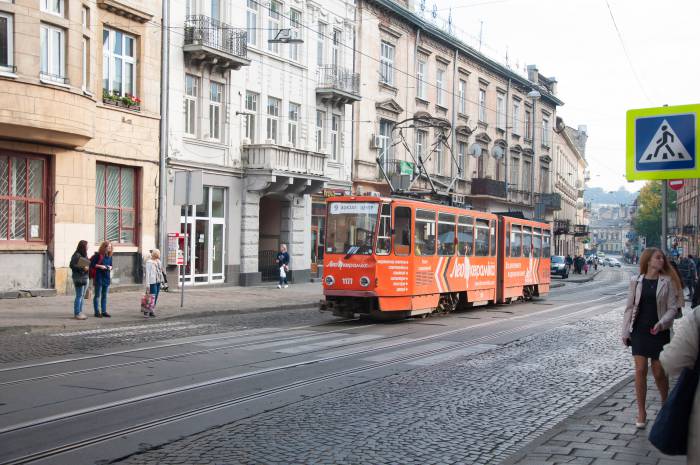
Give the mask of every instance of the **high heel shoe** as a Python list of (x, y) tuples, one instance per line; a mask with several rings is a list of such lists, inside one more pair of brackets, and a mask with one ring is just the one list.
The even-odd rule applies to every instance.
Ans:
[(635, 422), (635, 427), (638, 429), (643, 429), (646, 427), (647, 423), (647, 421), (639, 421), (638, 418)]

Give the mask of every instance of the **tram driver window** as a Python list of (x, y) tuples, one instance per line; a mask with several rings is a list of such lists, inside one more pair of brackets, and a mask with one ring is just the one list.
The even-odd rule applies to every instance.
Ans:
[(523, 226), (523, 257), (530, 257), (532, 252), (532, 228), (528, 226)]
[(517, 258), (522, 256), (521, 249), (522, 242), (521, 229), (521, 225), (511, 225), (511, 247), (510, 252), (511, 250), (510, 256), (516, 258)]
[(415, 231), (414, 242), (415, 240), (415, 256), (426, 256), (435, 254), (435, 242), (436, 238), (435, 221), (435, 211), (420, 210), (416, 210)]
[(376, 253), (378, 255), (388, 255), (391, 250), (391, 208), (389, 204), (383, 204), (382, 206), (377, 240)]
[(460, 216), (458, 220), (458, 243), (457, 250), (459, 255), (464, 256), (473, 256), (473, 247), (474, 233), (473, 218), (468, 216)]
[(549, 258), (551, 253), (550, 244), (550, 231), (548, 230), (543, 230), (543, 242), (542, 257), (547, 258)]
[(411, 209), (408, 207), (396, 207), (394, 210), (394, 251), (396, 256), (405, 256), (410, 254), (411, 238)]
[(542, 244), (541, 231), (540, 229), (536, 229), (534, 230), (533, 239), (533, 257), (538, 259), (541, 255)]
[(475, 252), (475, 256), (489, 256), (489, 220), (476, 219), (476, 231)]
[(454, 255), (455, 247), (455, 215), (444, 213), (438, 213), (438, 255), (449, 256)]

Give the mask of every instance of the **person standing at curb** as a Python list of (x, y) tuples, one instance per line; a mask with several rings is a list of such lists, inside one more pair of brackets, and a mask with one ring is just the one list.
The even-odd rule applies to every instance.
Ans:
[(638, 412), (635, 424), (637, 428), (644, 428), (647, 422), (646, 403), (648, 366), (650, 358), (652, 372), (663, 403), (667, 399), (669, 387), (668, 379), (659, 360), (659, 355), (664, 345), (670, 341), (670, 332), (678, 307), (678, 290), (683, 288), (680, 280), (662, 251), (656, 248), (646, 248), (640, 259), (640, 274), (631, 279), (622, 326), (622, 341), (624, 345), (631, 346), (635, 367), (635, 388)]
[(89, 265), (85, 264), (89, 262), (87, 256), (87, 246), (88, 244), (86, 240), (81, 240), (78, 244), (76, 250), (71, 258), (69, 265), (72, 271), (72, 279), (74, 284), (76, 295), (74, 303), (74, 318), (78, 320), (86, 320), (87, 318), (82, 311), (86, 289), (88, 284), (88, 277)]
[[(153, 249), (150, 256), (146, 262), (145, 273), (145, 277), (147, 288), (147, 292), (154, 296), (153, 310), (154, 310), (157, 303), (158, 297), (163, 279), (163, 274), (160, 259), (160, 251), (157, 249)], [(152, 317), (156, 317), (154, 311), (149, 311), (148, 316)]]
[[(107, 296), (111, 282), (112, 256), (113, 251), (111, 243), (108, 240), (101, 243), (97, 253), (92, 256), (90, 267), (91, 278), (93, 278), (95, 291), (93, 299), (94, 317), (112, 317), (107, 311)], [(101, 314), (98, 307), (98, 299), (101, 306)]]
[(280, 251), (277, 255), (277, 265), (279, 269), (280, 273), (279, 278), (279, 282), (277, 287), (281, 289), (284, 284), (284, 288), (288, 288), (288, 281), (287, 277), (289, 261), (289, 255), (287, 251), (287, 246), (284, 244), (280, 244)]
[[(670, 344), (666, 345), (660, 355), (660, 362), (667, 373), (674, 376), (679, 374), (683, 368), (693, 368), (700, 353), (700, 308), (694, 308), (685, 315), (678, 323), (673, 339)], [(695, 393), (691, 412), (688, 437), (687, 465), (700, 464), (700, 418), (700, 384)]]

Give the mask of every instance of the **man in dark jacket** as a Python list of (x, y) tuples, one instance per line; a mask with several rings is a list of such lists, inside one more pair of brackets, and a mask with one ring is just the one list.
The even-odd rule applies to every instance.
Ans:
[(678, 268), (683, 282), (684, 288), (688, 288), (688, 298), (692, 303), (694, 294), (695, 287), (697, 280), (697, 272), (695, 264), (690, 255), (689, 256), (683, 257), (680, 262)]

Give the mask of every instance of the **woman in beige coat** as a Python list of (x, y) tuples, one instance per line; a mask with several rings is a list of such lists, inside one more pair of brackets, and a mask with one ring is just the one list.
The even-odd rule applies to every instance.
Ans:
[[(684, 367), (693, 368), (699, 355), (700, 341), (700, 306), (685, 314), (682, 319), (678, 320), (674, 336), (670, 344), (665, 346), (660, 356), (660, 361), (664, 369), (671, 375), (677, 375)], [(695, 465), (700, 464), (700, 386), (697, 388), (691, 414), (688, 441), (688, 452), (687, 461), (688, 465)]]
[(678, 301), (678, 290), (681, 286), (679, 277), (671, 267), (667, 258), (658, 248), (646, 248), (642, 254), (640, 260), (640, 274), (631, 280), (622, 326), (622, 343), (631, 347), (635, 366), (635, 389), (637, 401), (638, 415), (635, 423), (638, 428), (645, 428), (647, 419), (646, 408), (647, 380), (649, 361), (651, 359), (651, 369), (663, 403), (668, 396), (668, 379), (658, 359), (663, 346), (670, 341), (670, 332), (677, 310), (681, 305)]

